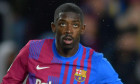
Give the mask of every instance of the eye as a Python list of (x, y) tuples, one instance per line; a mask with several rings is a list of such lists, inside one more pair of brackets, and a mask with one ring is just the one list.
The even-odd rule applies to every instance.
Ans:
[(73, 27), (78, 27), (80, 25), (77, 24), (73, 24)]
[(64, 23), (60, 23), (60, 26), (65, 27), (67, 25)]

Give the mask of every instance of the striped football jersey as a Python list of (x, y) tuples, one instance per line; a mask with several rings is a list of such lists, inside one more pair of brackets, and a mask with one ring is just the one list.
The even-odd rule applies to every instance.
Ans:
[(122, 84), (121, 80), (118, 77), (118, 75), (112, 67), (110, 63), (104, 58), (102, 53), (99, 53), (88, 47), (86, 47), (82, 45), (79, 43), (79, 48), (77, 52), (74, 56), (70, 57), (64, 57), (59, 55), (56, 49), (55, 42), (55, 40), (53, 39), (44, 39), (42, 40), (32, 40), (27, 43), (21, 50), (19, 54), (17, 56), (13, 63), (9, 69), (7, 73), (4, 77), (1, 84), (20, 84), (23, 82), (27, 75), (28, 75), (27, 82), (25, 83), (30, 84)]

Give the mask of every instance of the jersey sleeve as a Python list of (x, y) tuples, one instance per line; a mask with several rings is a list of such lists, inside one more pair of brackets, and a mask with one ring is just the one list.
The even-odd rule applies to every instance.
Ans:
[(22, 83), (26, 77), (28, 72), (28, 60), (29, 50), (29, 46), (30, 42), (28, 42), (20, 51), (19, 53), (12, 64), (8, 70), (7, 74), (4, 76), (1, 84), (22, 84)]
[(103, 57), (103, 54), (100, 54), (100, 60), (97, 62), (99, 62), (98, 65), (99, 63), (98, 68), (98, 72), (100, 80), (100, 84), (123, 84), (118, 76), (118, 75), (115, 70), (114, 70), (112, 66), (107, 59)]

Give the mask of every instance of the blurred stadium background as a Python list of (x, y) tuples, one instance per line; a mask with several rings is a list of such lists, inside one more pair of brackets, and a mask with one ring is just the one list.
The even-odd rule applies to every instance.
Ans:
[(50, 24), (53, 20), (54, 11), (60, 4), (68, 2), (72, 2), (80, 6), (82, 9), (84, 13), (85, 17), (86, 30), (82, 36), (81, 37), (81, 43), (84, 45), (91, 47), (97, 51), (99, 52), (103, 52), (105, 57), (110, 61), (112, 65), (118, 73), (124, 84), (140, 84), (140, 28), (140, 0), (0, 0), (0, 82), (14, 59), (20, 50), (28, 41), (32, 39), (53, 38), (54, 34), (51, 32), (51, 28)]

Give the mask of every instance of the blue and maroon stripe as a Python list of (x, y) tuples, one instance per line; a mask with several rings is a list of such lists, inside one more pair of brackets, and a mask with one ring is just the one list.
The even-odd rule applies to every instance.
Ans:
[(30, 84), (35, 84), (36, 83), (36, 79), (35, 74), (29, 72), (29, 77), (28, 75), (29, 83)]
[[(81, 82), (77, 82), (77, 84), (88, 84), (89, 80), (89, 78), (91, 70), (91, 63), (92, 55), (94, 50), (90, 49), (92, 48), (84, 47), (83, 55), (81, 60), (80, 63), (80, 67), (81, 65), (80, 69), (83, 70), (87, 71), (86, 76), (86, 77), (85, 81)], [(83, 66), (84, 66), (84, 67), (83, 68)]]
[(57, 77), (52, 76), (48, 76), (48, 81), (47, 82), (51, 81), (53, 84), (58, 84), (59, 80), (59, 78)]
[[(84, 65), (86, 57), (87, 55), (86, 56), (87, 52), (86, 49), (83, 45), (84, 51), (83, 49), (83, 54), (82, 58), (80, 62), (81, 65), (79, 66), (81, 66), (80, 69), (81, 70), (85, 70), (84, 67), (85, 63)], [(81, 84), (81, 82), (77, 82), (77, 84)]]
[(85, 79), (85, 84), (88, 84), (89, 83), (89, 79), (91, 71), (91, 61), (93, 56), (91, 55), (93, 55), (93, 51), (95, 50), (91, 49), (90, 48), (88, 60), (88, 64), (87, 68), (88, 66), (86, 77), (87, 75), (86, 81)]
[(62, 63), (62, 61), (58, 59), (54, 56), (53, 57), (53, 58), (51, 62), (52, 63)]
[[(77, 64), (78, 58), (73, 61), (73, 65), (74, 66), (70, 67), (69, 72), (71, 69), (72, 67), (72, 69), (71, 73), (68, 74), (70, 74), (67, 79), (67, 83), (70, 84), (68, 83), (73, 84), (74, 80), (74, 75), (76, 71)], [(69, 78), (70, 78), (70, 79), (69, 80)]]
[(62, 84), (66, 84), (68, 74), (69, 66), (69, 62), (66, 62), (64, 75)]
[(30, 44), (29, 50), (30, 54), (29, 52), (29, 58), (32, 58), (38, 60), (41, 50), (42, 47), (45, 40), (34, 40), (36, 41), (31, 41)]
[[(76, 69), (80, 69), (83, 63), (81, 65), (82, 60), (84, 60), (86, 52), (85, 50), (87, 50), (83, 47), (82, 46), (82, 51), (79, 55), (77, 63), (77, 66), (75, 70), (76, 73)], [(78, 81), (74, 79), (73, 83), (70, 84), (77, 84), (78, 82)], [(74, 74), (75, 74), (75, 73), (74, 72)]]
[[(76, 71), (77, 63), (79, 63), (82, 58), (83, 53), (83, 49), (81, 46), (80, 52), (77, 54), (78, 56), (76, 59), (65, 62), (64, 61), (64, 66), (62, 62), (62, 65), (60, 77), (59, 84), (73, 84), (74, 80), (74, 75)], [(78, 67), (80, 67), (79, 65)]]

